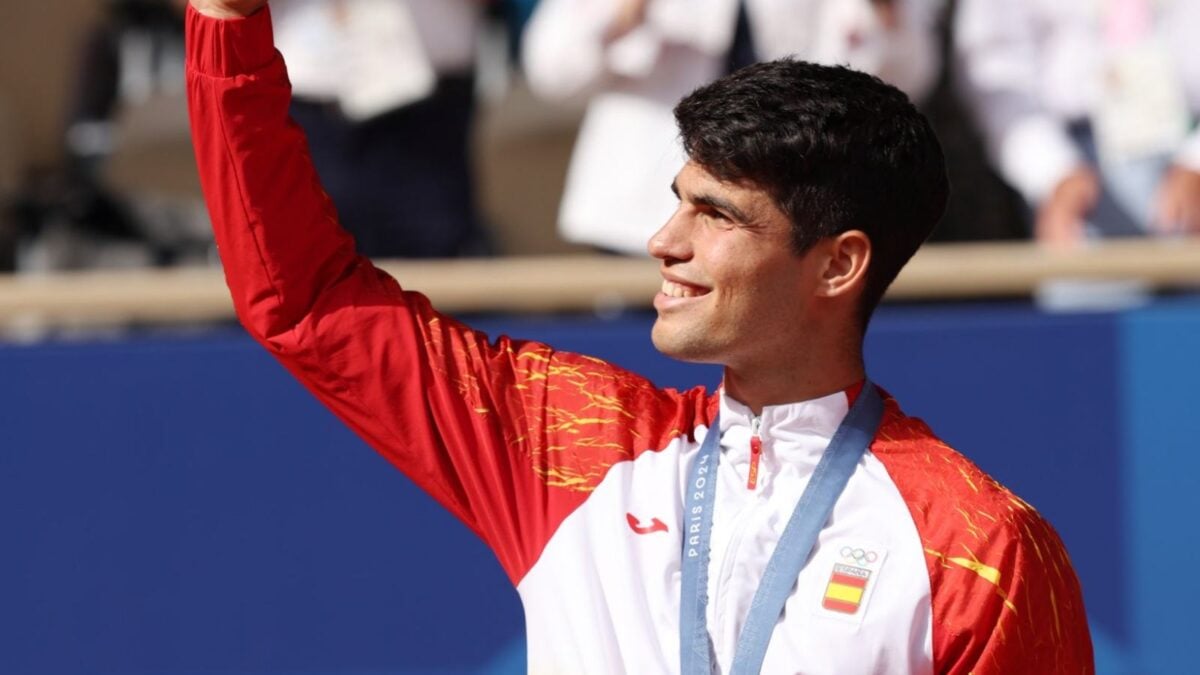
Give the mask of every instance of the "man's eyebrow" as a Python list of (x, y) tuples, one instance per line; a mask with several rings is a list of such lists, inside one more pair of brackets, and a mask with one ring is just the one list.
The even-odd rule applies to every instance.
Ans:
[(691, 200), (693, 203), (709, 207), (729, 214), (734, 220), (744, 224), (749, 224), (750, 220), (745, 213), (728, 201), (716, 196), (705, 194), (700, 194), (695, 196)]
[[(744, 212), (739, 209), (730, 202), (717, 196), (703, 193), (689, 198), (690, 203), (704, 206), (728, 213), (735, 220), (744, 224), (749, 224), (750, 220)], [(677, 185), (677, 181), (673, 180), (670, 186), (671, 190), (677, 198), (682, 198)]]

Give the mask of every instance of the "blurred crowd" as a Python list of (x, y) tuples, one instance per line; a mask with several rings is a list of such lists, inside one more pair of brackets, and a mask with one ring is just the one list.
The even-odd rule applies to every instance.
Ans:
[[(1033, 239), (1053, 246), (1073, 246), (1104, 237), (1200, 235), (1200, 55), (1187, 41), (1200, 33), (1200, 0), (271, 0), (277, 45), (287, 60), (295, 94), (292, 115), (308, 134), (313, 161), (345, 224), (366, 254), (386, 258), (425, 258), (538, 252), (502, 232), (523, 227), (494, 203), (542, 199), (553, 205), (547, 237), (612, 253), (644, 255), (644, 242), (674, 209), (671, 180), (684, 161), (671, 118), (673, 103), (697, 86), (750, 63), (788, 56), (867, 71), (901, 88), (929, 115), (944, 143), (954, 191), (946, 218), (934, 236), (939, 240)], [(0, 167), (0, 269), (24, 271), (213, 263), (212, 246), (198, 190), (156, 186), (167, 172), (153, 155), (143, 158), (145, 181), (113, 178), (146, 139), (173, 139), (186, 149), (183, 64), (183, 0), (112, 0), (80, 44), (62, 129), (60, 158), (40, 166)], [(510, 142), (481, 144), (482, 118), (506, 119)], [(574, 138), (560, 158), (536, 149), (564, 126)]]

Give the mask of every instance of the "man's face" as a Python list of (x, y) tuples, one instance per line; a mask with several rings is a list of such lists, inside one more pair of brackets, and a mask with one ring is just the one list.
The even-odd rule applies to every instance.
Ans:
[(665, 354), (681, 360), (721, 364), (737, 368), (768, 364), (785, 350), (803, 348), (812, 292), (821, 277), (813, 256), (793, 253), (790, 221), (764, 190), (750, 184), (723, 182), (690, 160), (677, 176), (673, 187), (681, 200), (675, 214), (649, 241), (648, 252), (662, 262), (663, 287), (653, 300), (658, 316), (651, 335), (655, 346)]

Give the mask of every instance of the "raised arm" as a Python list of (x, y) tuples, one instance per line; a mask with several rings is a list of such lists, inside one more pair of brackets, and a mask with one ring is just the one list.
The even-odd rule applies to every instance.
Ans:
[(352, 238), (337, 226), (334, 207), (321, 188), (310, 161), (302, 131), (286, 117), (291, 94), (282, 60), (274, 48), (266, 0), (195, 0), (187, 17), (187, 80), (192, 133), (203, 188), (238, 316), (249, 331), (277, 351), (327, 287), (366, 262), (356, 257)]
[(490, 345), (487, 337), (435, 312), (421, 294), (402, 291), (396, 282), (355, 253), (352, 239), (338, 226), (333, 206), (320, 187), (301, 130), (287, 118), (290, 92), (282, 59), (273, 48), (269, 11), (257, 1), (212, 3), (190, 10), (187, 17), (189, 106), (199, 170), (226, 275), (240, 320), (300, 381), (366, 441), (479, 534), (492, 547), (514, 583), (530, 568), (550, 535), (613, 465), (643, 450), (662, 448), (666, 440), (703, 422), (704, 398), (656, 390), (648, 382), (600, 361), (503, 338)]

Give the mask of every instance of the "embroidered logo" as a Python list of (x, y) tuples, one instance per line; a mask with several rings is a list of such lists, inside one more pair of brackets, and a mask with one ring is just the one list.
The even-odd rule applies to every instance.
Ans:
[(630, 513), (626, 514), (628, 525), (636, 533), (642, 535), (658, 532), (667, 532), (668, 528), (666, 524), (657, 518), (652, 518), (650, 524), (646, 526), (641, 525), (640, 520)]
[(883, 553), (866, 547), (844, 546), (839, 550), (838, 561), (834, 563), (831, 574), (826, 584), (821, 604), (824, 609), (843, 615), (857, 615), (864, 604), (868, 588), (882, 563)]

